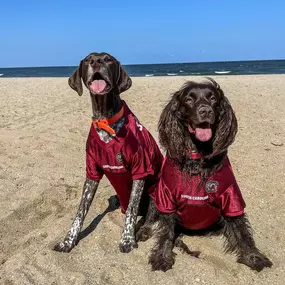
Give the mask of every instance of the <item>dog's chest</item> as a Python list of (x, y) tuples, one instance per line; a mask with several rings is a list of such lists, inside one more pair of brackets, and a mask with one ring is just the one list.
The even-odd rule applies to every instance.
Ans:
[[(96, 129), (96, 133), (97, 132), (99, 137), (103, 142), (107, 143), (111, 141), (114, 137), (114, 135), (112, 135), (108, 132), (102, 129)], [(115, 132), (117, 134), (124, 124), (125, 122), (125, 118), (123, 117), (120, 119), (115, 123), (111, 125), (110, 125)]]

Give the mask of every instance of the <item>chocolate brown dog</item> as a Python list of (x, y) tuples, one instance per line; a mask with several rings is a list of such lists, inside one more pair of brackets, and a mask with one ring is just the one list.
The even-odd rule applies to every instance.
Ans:
[(178, 91), (173, 94), (172, 98), (162, 112), (159, 123), (159, 141), (166, 151), (166, 156), (163, 163), (162, 172), (158, 183), (152, 190), (150, 205), (145, 224), (138, 232), (137, 236), (138, 240), (147, 240), (152, 234), (152, 225), (158, 221), (157, 234), (157, 241), (153, 249), (149, 260), (153, 270), (160, 270), (165, 271), (171, 268), (174, 263), (174, 255), (172, 250), (175, 244), (191, 255), (198, 255), (189, 250), (183, 242), (177, 238), (182, 232), (191, 234), (200, 233), (222, 233), (226, 239), (225, 248), (227, 252), (236, 253), (238, 262), (245, 264), (255, 270), (260, 271), (264, 268), (273, 266), (271, 261), (258, 250), (252, 235), (250, 224), (244, 212), (245, 204), (231, 167), (227, 154), (228, 147), (233, 143), (237, 130), (237, 121), (232, 108), (223, 91), (213, 79), (209, 78), (207, 82), (200, 83), (188, 82)]

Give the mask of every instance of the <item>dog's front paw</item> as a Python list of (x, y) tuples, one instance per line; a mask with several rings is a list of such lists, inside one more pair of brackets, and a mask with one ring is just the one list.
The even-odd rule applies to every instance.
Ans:
[(55, 245), (53, 249), (56, 251), (61, 252), (65, 252), (67, 253), (71, 251), (75, 245), (75, 242), (73, 242), (67, 239), (66, 239), (63, 241), (59, 242)]
[(171, 269), (175, 261), (175, 253), (171, 251), (172, 252), (168, 255), (166, 255), (159, 251), (153, 251), (149, 259), (149, 264), (150, 262), (153, 271), (160, 271), (158, 270), (165, 272), (170, 269)]
[(119, 248), (120, 252), (124, 253), (128, 253), (132, 251), (134, 248), (138, 248), (138, 245), (135, 240), (131, 239), (132, 240), (122, 240), (120, 243)]
[(259, 272), (265, 268), (266, 267), (272, 267), (273, 263), (264, 255), (258, 251), (252, 251), (254, 252), (250, 252), (247, 254), (242, 255), (237, 261), (250, 267), (250, 268)]

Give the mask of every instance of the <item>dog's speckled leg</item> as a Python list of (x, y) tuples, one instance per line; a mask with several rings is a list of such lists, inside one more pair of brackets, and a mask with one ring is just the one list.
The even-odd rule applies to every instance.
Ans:
[(84, 220), (86, 216), (95, 194), (98, 187), (99, 183), (98, 181), (94, 181), (87, 178), (84, 184), (83, 189), (81, 200), (76, 216), (71, 226), (71, 227), (63, 241), (60, 242), (55, 245), (54, 250), (62, 252), (70, 252), (72, 249), (76, 244), (78, 237), (79, 234), (82, 228)]
[(133, 183), (132, 190), (129, 202), (128, 208), (126, 212), (125, 222), (124, 229), (123, 231), (119, 248), (121, 252), (126, 253), (130, 252), (133, 248), (137, 248), (138, 247), (135, 239), (135, 227), (141, 198), (144, 187), (144, 180), (134, 180)]

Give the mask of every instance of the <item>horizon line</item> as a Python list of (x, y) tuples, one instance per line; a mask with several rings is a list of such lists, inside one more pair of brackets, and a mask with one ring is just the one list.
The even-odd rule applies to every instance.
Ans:
[[(266, 61), (280, 61), (285, 60), (285, 58), (279, 58), (277, 59), (260, 59), (240, 60), (233, 60), (213, 61), (205, 61), (181, 62), (177, 62), (157, 63), (140, 63), (124, 64), (121, 65), (125, 66), (144, 65), (159, 65), (178, 64), (190, 64), (209, 63), (217, 63), (236, 62), (247, 62)], [(1, 69), (18, 68), (44, 68), (63, 67), (75, 67), (79, 65), (49, 65), (47, 66), (20, 66), (4, 67), (0, 67)]]

